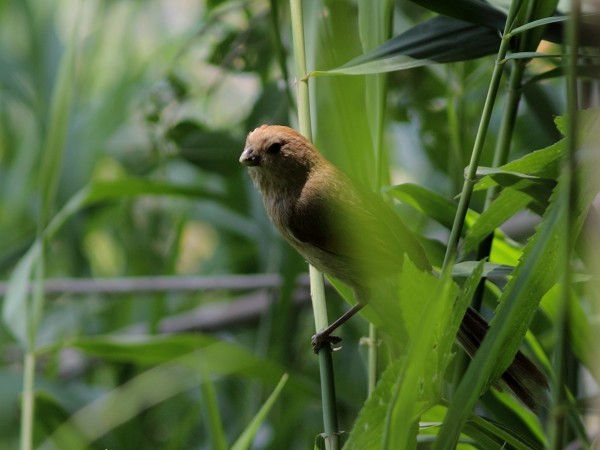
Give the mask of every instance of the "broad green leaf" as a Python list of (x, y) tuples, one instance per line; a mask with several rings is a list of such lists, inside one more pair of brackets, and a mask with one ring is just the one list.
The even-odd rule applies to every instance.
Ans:
[[(499, 185), (505, 188), (510, 188), (511, 193), (517, 191), (530, 196), (530, 202), (529, 207), (537, 214), (542, 215), (547, 206), (548, 200), (556, 183), (553, 179), (549, 179), (526, 174), (485, 167), (479, 167), (477, 171), (477, 176), (486, 176), (490, 178)], [(521, 204), (521, 200), (518, 195), (507, 194), (505, 199), (502, 200), (503, 206), (507, 206), (511, 200)]]
[[(600, 122), (599, 109), (597, 108), (592, 108), (584, 110), (578, 112), (578, 118), (580, 122), (579, 136), (584, 142), (592, 133), (598, 129), (598, 123)], [(561, 133), (566, 136), (568, 116), (567, 115), (557, 116), (555, 120), (556, 126)]]
[(437, 16), (422, 23), (391, 39), (380, 46), (334, 69), (312, 71), (309, 76), (337, 75), (344, 74), (349, 75), (382, 73), (415, 67), (433, 63), (444, 63), (469, 60), (494, 53), (498, 49), (500, 38), (496, 29), (471, 24), (444, 16)]
[(501, 30), (504, 28), (504, 24), (506, 20), (506, 14), (499, 9), (485, 2), (477, 0), (458, 0), (450, 2), (443, 0), (412, 0), (412, 2), (420, 5), (430, 10), (449, 17), (471, 23)]
[(347, 441), (343, 449), (349, 450), (380, 449), (387, 412), (387, 407), (390, 402), (390, 394), (393, 390), (400, 373), (405, 360), (401, 358), (394, 361), (388, 364), (379, 381), (374, 391), (367, 400), (355, 420)]
[[(526, 176), (534, 176), (546, 180), (554, 180), (558, 178), (562, 155), (564, 154), (564, 140), (561, 140), (543, 149), (532, 152), (518, 159), (501, 166), (498, 170), (507, 173), (523, 174)], [(491, 177), (484, 177), (475, 185), (475, 190), (481, 190), (486, 189), (493, 185), (498, 183), (498, 180)]]
[[(457, 298), (458, 288), (450, 279), (442, 279), (428, 281), (435, 287), (430, 296), (424, 296), (426, 301), (420, 317), (414, 322), (418, 331), (410, 341), (405, 362), (396, 383), (386, 422), (386, 434), (383, 440), (389, 449), (406, 448), (414, 448), (416, 444), (416, 436), (418, 429), (418, 421), (421, 415), (440, 400), (443, 375), (452, 356), (452, 346), (462, 318), (467, 307), (472, 293), (469, 289)], [(474, 284), (467, 282), (465, 286), (475, 286), (481, 274), (481, 267), (473, 273)], [(406, 272), (407, 277), (416, 275)]]
[[(406, 355), (392, 363), (384, 373), (374, 392), (365, 404), (351, 432), (344, 449), (382, 448), (414, 448), (419, 416), (439, 401), (443, 374), (451, 357), (452, 345), (464, 311), (468, 304), (472, 291), (468, 289), (455, 301), (458, 289), (449, 279), (445, 281), (419, 271), (406, 259), (400, 282), (400, 296), (404, 299), (414, 298), (413, 292), (418, 291), (423, 302), (411, 302), (403, 306), (406, 327), (411, 337)], [(476, 286), (484, 264), (480, 264), (478, 269), (472, 274), (473, 283), (466, 282), (468, 286)]]
[(528, 195), (512, 189), (505, 189), (499, 195), (479, 217), (467, 231), (463, 243), (463, 252), (468, 253), (472, 251), (488, 236), (495, 232), (493, 231), (515, 214), (527, 206), (532, 200)]
[(498, 448), (499, 449), (506, 449), (508, 444), (512, 448), (520, 450), (543, 449), (543, 447), (520, 436), (512, 429), (502, 426), (501, 424), (492, 422), (491, 420), (476, 416), (472, 416), (472, 418), (466, 422), (464, 433), (472, 438), (486, 449)]
[(540, 418), (534, 413), (528, 409), (523, 407), (521, 403), (511, 394), (507, 390), (491, 389), (488, 393), (482, 397), (482, 403), (485, 408), (494, 412), (489, 417), (500, 424), (510, 424), (510, 431), (522, 441), (531, 443), (531, 448), (547, 448), (547, 438)]

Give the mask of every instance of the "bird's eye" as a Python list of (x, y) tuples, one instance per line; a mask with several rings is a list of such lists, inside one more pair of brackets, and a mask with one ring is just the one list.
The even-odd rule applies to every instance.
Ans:
[(271, 154), (275, 154), (280, 152), (281, 148), (281, 144), (279, 143), (274, 143), (270, 145), (267, 150), (267, 153)]

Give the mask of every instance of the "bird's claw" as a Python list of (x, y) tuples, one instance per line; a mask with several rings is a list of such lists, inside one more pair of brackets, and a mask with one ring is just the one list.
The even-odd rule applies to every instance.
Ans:
[(340, 349), (338, 348), (334, 348), (333, 346), (340, 343), (342, 340), (340, 337), (322, 333), (318, 333), (311, 337), (311, 341), (312, 347), (315, 353), (318, 353), (320, 349), (327, 345), (332, 352)]

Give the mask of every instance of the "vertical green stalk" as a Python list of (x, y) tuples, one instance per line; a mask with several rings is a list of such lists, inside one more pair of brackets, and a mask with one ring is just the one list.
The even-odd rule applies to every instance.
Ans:
[[(447, 81), (447, 106), (446, 111), (449, 131), (450, 147), (450, 151), (448, 155), (448, 162), (449, 172), (452, 178), (451, 185), (453, 190), (457, 187), (460, 181), (460, 172), (464, 166), (462, 150), (463, 146), (462, 131), (461, 127), (462, 119), (462, 103), (458, 100), (463, 98), (463, 87), (465, 64), (463, 61), (456, 63), (451, 63), (446, 65)], [(458, 93), (456, 86), (454, 85), (458, 85)]]
[[(509, 39), (503, 38), (501, 41), (485, 102), (469, 165), (465, 177), (457, 210), (451, 231), (442, 267), (442, 271), (449, 270), (451, 265), (456, 257), (459, 239), (463, 228), (471, 197), (473, 190), (477, 168), (483, 151), (483, 147), (487, 133), (495, 100), (499, 87), (504, 66), (504, 59), (508, 49)], [(503, 35), (505, 36), (512, 29), (514, 21), (522, 3), (522, 0), (516, 0), (512, 2), (505, 26)]]
[[(371, 179), (371, 187), (378, 193), (385, 184), (389, 184), (389, 169), (384, 148), (384, 128), (387, 96), (386, 98), (387, 74), (374, 74), (366, 77), (365, 81), (366, 87), (365, 98), (368, 111), (367, 115), (371, 136), (372, 147), (374, 152), (374, 173)], [(391, 0), (379, 0), (375, 6), (371, 0), (362, 0), (358, 2), (359, 28), (359, 34), (363, 52), (371, 50), (389, 39), (391, 35), (393, 4)], [(376, 326), (372, 322), (369, 326), (369, 337), (367, 341), (368, 355), (368, 390), (369, 396), (373, 391), (377, 382), (378, 362), (378, 335)]]
[(566, 158), (563, 170), (566, 189), (562, 194), (564, 225), (563, 277), (561, 297), (557, 314), (557, 339), (555, 361), (555, 369), (556, 377), (553, 389), (552, 405), (550, 419), (550, 448), (558, 450), (564, 448), (568, 440), (567, 423), (566, 419), (569, 406), (569, 401), (565, 387), (568, 377), (569, 354), (570, 350), (569, 328), (570, 324), (571, 283), (572, 279), (570, 263), (575, 243), (575, 237), (573, 231), (573, 221), (576, 204), (577, 189), (576, 168), (576, 153), (578, 142), (577, 62), (578, 48), (578, 35), (580, 11), (581, 7), (579, 0), (572, 0), (567, 32), (566, 69), (567, 76), (566, 81), (567, 109)]
[(33, 352), (26, 352), (24, 361), (23, 387), (21, 405), (22, 403), (21, 412), (20, 441), (20, 446), (21, 450), (29, 450), (33, 448), (33, 433), (34, 411), (35, 402), (34, 401), (34, 393), (35, 371), (36, 360)]
[(52, 216), (59, 182), (64, 151), (66, 147), (67, 134), (70, 118), (71, 104), (75, 83), (75, 57), (77, 28), (71, 35), (61, 59), (55, 84), (53, 88), (44, 142), (41, 152), (41, 162), (39, 172), (39, 215), (37, 221), (37, 238), (33, 245), (40, 248), (35, 265), (33, 292), (26, 297), (27, 319), (27, 338), (24, 362), (20, 439), (20, 450), (29, 450), (33, 449), (33, 439), (35, 415), (35, 389), (36, 343), (39, 326), (42, 319), (45, 298), (44, 293), (44, 281), (45, 273), (44, 266), (46, 239), (45, 229)]
[(306, 77), (307, 74), (304, 32), (301, 0), (290, 0), (293, 46), (295, 62), (297, 91), (298, 118), (300, 131), (307, 139), (312, 140), (312, 131), (310, 114), (309, 91), (308, 79)]
[[(310, 115), (309, 90), (307, 75), (303, 21), (301, 0), (290, 0), (293, 43), (296, 71), (298, 115), (300, 132), (308, 139), (312, 141), (312, 133)], [(318, 353), (319, 360), (323, 409), (323, 415), (325, 438), (325, 443), (328, 450), (339, 449), (338, 426), (335, 393), (335, 388), (331, 350), (329, 346), (323, 346)], [(309, 269), (310, 275), (311, 294), (316, 331), (319, 332), (328, 326), (328, 321), (322, 273), (310, 265)]]
[(368, 353), (368, 369), (367, 373), (368, 377), (368, 395), (370, 396), (375, 389), (377, 381), (378, 367), (378, 347), (379, 349), (377, 328), (372, 322), (369, 326)]
[[(509, 88), (500, 127), (499, 134), (494, 153), (492, 167), (499, 167), (507, 162), (515, 123), (521, 96), (521, 84), (524, 71), (526, 64), (524, 60), (514, 60), (512, 70), (510, 75)], [(494, 237), (492, 233), (480, 244), (477, 250), (476, 260), (479, 261), (485, 258), (489, 257)], [(467, 354), (463, 352), (457, 361), (453, 385), (457, 385), (465, 370), (469, 360)], [(473, 296), (473, 300), (471, 306), (477, 310), (480, 309), (485, 290), (485, 278), (481, 278), (476, 291)], [(498, 185), (493, 185), (487, 192), (484, 205), (484, 211), (488, 209), (498, 193)]]
[[(499, 88), (504, 68), (504, 63), (510, 40), (507, 36), (514, 25), (517, 15), (522, 4), (522, 0), (514, 0), (511, 4), (495, 64), (485, 101), (469, 165), (466, 172), (461, 194), (444, 259), (441, 273), (449, 272), (457, 254), (458, 245), (473, 190), (477, 168), (480, 160), (495, 101)], [(454, 448), (460, 433), (456, 426), (463, 423), (464, 417), (453, 417), (453, 424), (445, 421), (434, 445), (435, 449), (447, 449)]]
[[(492, 166), (496, 168), (506, 164), (508, 159), (512, 137), (518, 111), (518, 108), (521, 97), (521, 86), (523, 75), (526, 65), (525, 60), (515, 60), (512, 65), (512, 70), (510, 75), (509, 88), (494, 155)], [(490, 255), (493, 239), (493, 233), (478, 246), (476, 260), (482, 260)], [(499, 186), (493, 185), (487, 192), (484, 205), (484, 211), (488, 209), (499, 192)], [(485, 284), (485, 280), (482, 279), (474, 296), (473, 308), (479, 309), (483, 296)]]

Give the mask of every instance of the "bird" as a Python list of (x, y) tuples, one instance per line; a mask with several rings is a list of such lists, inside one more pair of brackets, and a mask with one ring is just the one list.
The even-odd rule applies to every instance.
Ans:
[[(331, 334), (371, 301), (378, 286), (384, 285), (402, 270), (406, 257), (421, 271), (432, 272), (432, 267), (423, 248), (416, 236), (389, 205), (377, 194), (361, 186), (324, 157), (309, 140), (293, 129), (283, 125), (262, 125), (248, 134), (239, 162), (245, 166), (262, 199), (267, 213), (275, 227), (289, 244), (310, 264), (323, 273), (340, 281), (351, 289), (357, 303), (330, 325), (312, 337), (313, 350), (317, 351), (323, 347), (337, 344), (341, 340)], [(512, 364), (502, 376), (504, 383), (527, 405), (534, 410), (543, 399), (547, 383), (543, 374), (526, 356), (518, 352)], [(488, 324), (477, 311), (468, 307), (456, 338), (467, 353), (473, 356), (487, 332)]]

